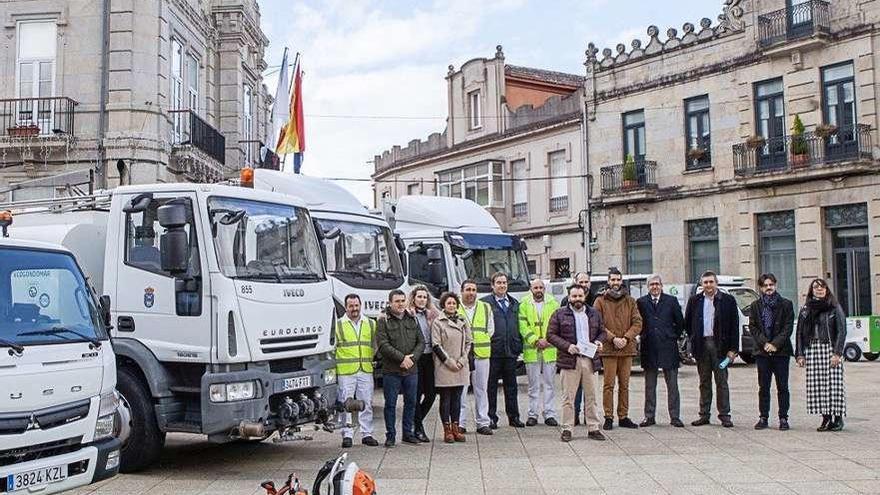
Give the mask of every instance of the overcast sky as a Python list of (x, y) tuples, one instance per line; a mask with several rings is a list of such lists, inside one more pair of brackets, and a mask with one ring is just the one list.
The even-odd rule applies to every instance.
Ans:
[[(646, 28), (657, 24), (664, 40), (667, 27), (675, 27), (681, 35), (684, 22), (698, 23), (705, 16), (717, 21), (723, 0), (469, 0), (421, 1), (337, 0), (261, 0), (262, 27), (271, 42), (266, 57), (269, 66), (280, 66), (284, 46), (302, 54), (307, 151), (302, 173), (324, 177), (369, 178), (373, 156), (395, 145), (444, 130), (446, 113), (446, 74), (449, 63), (457, 66), (474, 57), (493, 57), (496, 45), (503, 44), (506, 63), (583, 75), (584, 51), (588, 42), (594, 42), (600, 49), (622, 42), (628, 46), (635, 37), (647, 41)], [(372, 207), (372, 193), (368, 182), (341, 182), (366, 204)], [(272, 95), (276, 90), (277, 73), (270, 68), (265, 81)]]

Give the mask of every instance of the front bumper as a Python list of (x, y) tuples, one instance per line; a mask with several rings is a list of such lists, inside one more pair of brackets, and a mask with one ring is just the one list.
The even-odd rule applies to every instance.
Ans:
[[(68, 465), (68, 477), (64, 480), (39, 487), (34, 487), (30, 491), (37, 492), (42, 495), (56, 493), (87, 485), (113, 477), (118, 473), (119, 466), (118, 462), (108, 470), (107, 465), (108, 458), (113, 451), (118, 454), (121, 443), (116, 437), (84, 445), (80, 449), (67, 453), (0, 467), (0, 493), (6, 493), (8, 489), (8, 483), (10, 475), (55, 466)], [(19, 492), (28, 493), (28, 489), (24, 489)]]
[[(221, 442), (243, 437), (266, 436), (277, 430), (315, 422), (324, 423), (333, 419), (337, 400), (337, 386), (334, 378), (331, 384), (325, 380), (325, 371), (336, 368), (332, 360), (319, 362), (308, 369), (287, 373), (273, 373), (266, 366), (240, 371), (204, 374), (201, 381), (201, 399), (202, 433), (208, 435), (210, 440)], [(256, 381), (259, 385), (256, 398), (232, 402), (210, 402), (210, 384)], [(311, 384), (302, 389), (285, 390), (285, 380), (309, 377)], [(253, 427), (260, 425), (266, 435), (254, 435)], [(240, 431), (243, 425), (251, 426), (249, 435)]]

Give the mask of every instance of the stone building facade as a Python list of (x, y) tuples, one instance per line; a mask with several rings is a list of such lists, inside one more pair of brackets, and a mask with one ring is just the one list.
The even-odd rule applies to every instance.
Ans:
[(0, 199), (16, 200), (82, 193), (90, 186), (111, 187), (121, 184), (186, 181), (216, 181), (236, 174), (243, 165), (259, 160), (259, 143), (265, 140), (271, 102), (261, 76), (267, 66), (263, 56), (269, 41), (260, 29), (260, 11), (256, 0), (22, 0), (0, 3), (4, 34), (0, 53)]
[(585, 209), (583, 171), (582, 97), (583, 77), (579, 76), (506, 64), (500, 45), (493, 58), (474, 58), (456, 70), (451, 65), (446, 78), (448, 83), (448, 117), (445, 132), (432, 134), (425, 140), (413, 140), (405, 147), (396, 146), (375, 157), (374, 190), (376, 204), (408, 194), (442, 195), (473, 199), (490, 211), (504, 230), (522, 235), (526, 239), (531, 272), (567, 277), (584, 260), (583, 235), (577, 224), (580, 212)]
[(670, 28), (662, 42), (657, 27), (648, 27), (648, 42), (598, 51), (591, 43), (587, 51), (585, 86), (590, 173), (593, 177), (591, 206), (596, 266), (620, 266), (631, 272), (659, 272), (672, 282), (694, 282), (705, 269), (742, 276), (752, 285), (760, 274), (772, 270), (780, 279), (781, 292), (801, 303), (812, 278), (826, 277), (849, 314), (879, 314), (880, 308), (880, 163), (876, 158), (880, 80), (877, 76), (880, 6), (873, 2), (808, 0), (728, 0), (717, 25), (704, 18), (699, 26), (684, 24), (681, 34)]

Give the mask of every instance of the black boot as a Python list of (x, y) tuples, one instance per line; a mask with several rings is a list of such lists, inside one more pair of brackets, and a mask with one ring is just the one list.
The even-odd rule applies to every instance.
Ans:
[(422, 424), (417, 424), (414, 429), (414, 434), (415, 438), (419, 440), (419, 442), (424, 443), (429, 443), (430, 441), (425, 432), (424, 428)]
[(823, 415), (823, 420), (821, 424), (817, 429), (817, 431), (828, 431), (829, 426), (832, 418), (831, 415)]
[(828, 427), (828, 431), (841, 431), (844, 426), (843, 416), (834, 416), (832, 421)]

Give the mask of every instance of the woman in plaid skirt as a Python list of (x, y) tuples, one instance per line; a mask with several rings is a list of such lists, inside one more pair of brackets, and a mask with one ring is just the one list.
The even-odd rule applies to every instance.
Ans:
[(824, 279), (818, 278), (811, 282), (805, 304), (799, 313), (796, 335), (796, 361), (799, 367), (806, 367), (806, 382), (807, 408), (809, 414), (822, 414), (823, 420), (817, 431), (839, 431), (843, 429), (843, 417), (846, 413), (846, 405), (844, 375), (842, 356), (846, 338), (846, 326), (845, 315)]

